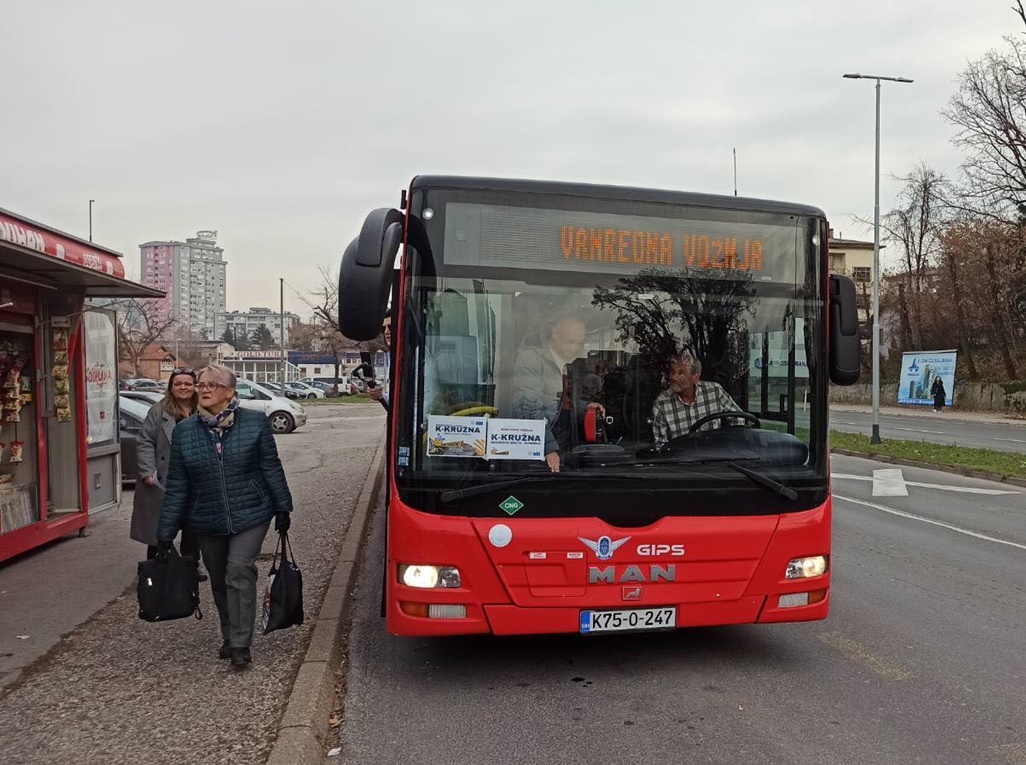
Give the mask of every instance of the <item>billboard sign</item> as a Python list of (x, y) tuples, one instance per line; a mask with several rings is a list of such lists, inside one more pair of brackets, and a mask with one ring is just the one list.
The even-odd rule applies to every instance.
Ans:
[(945, 405), (951, 406), (953, 402), (956, 362), (956, 350), (925, 352), (908, 352), (903, 354), (900, 382), (898, 392), (898, 404), (934, 405), (931, 390), (935, 379), (940, 376), (945, 390)]

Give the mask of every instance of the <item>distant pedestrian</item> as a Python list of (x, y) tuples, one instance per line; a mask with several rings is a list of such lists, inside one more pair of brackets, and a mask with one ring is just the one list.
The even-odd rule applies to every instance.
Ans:
[[(368, 396), (373, 400), (377, 401), (385, 408), (386, 412), (390, 412), (390, 405), (389, 394), (385, 392), (383, 387), (378, 383), (372, 387), (368, 386), (367, 389)], [(391, 325), (392, 319), (391, 315), (385, 315), (382, 326), (382, 334), (387, 348), (390, 352), (392, 343)]]
[(160, 546), (167, 548), (180, 528), (186, 528), (197, 534), (219, 616), (222, 637), (219, 658), (228, 659), (237, 670), (250, 665), (256, 608), (257, 557), (273, 517), (276, 531), (289, 530), (292, 499), (267, 416), (258, 411), (240, 408), (236, 392), (236, 377), (229, 368), (213, 364), (198, 373), (199, 405), (197, 415), (182, 422), (174, 431), (166, 490), (157, 533)]
[[(142, 424), (136, 439), (137, 457), (139, 472), (134, 495), (130, 532), (131, 538), (147, 545), (147, 559), (155, 558), (157, 550), (156, 534), (166, 483), (170, 457), (172, 434), (176, 424), (196, 413), (198, 402), (195, 371), (191, 368), (181, 367), (172, 370), (164, 399), (151, 407)], [(180, 554), (199, 557), (200, 553), (195, 535), (186, 530), (182, 534)], [(201, 572), (200, 579), (205, 581), (207, 576)]]
[(931, 387), (931, 395), (933, 396), (935, 412), (941, 412), (944, 407), (946, 399), (946, 391), (941, 377), (939, 375), (935, 377)]

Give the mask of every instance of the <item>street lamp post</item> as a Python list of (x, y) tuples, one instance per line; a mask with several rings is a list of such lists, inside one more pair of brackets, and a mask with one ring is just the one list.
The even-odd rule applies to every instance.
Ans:
[(879, 424), (880, 328), (879, 303), (880, 283), (879, 229), (880, 207), (880, 108), (881, 81), (904, 83), (913, 83), (911, 79), (900, 77), (892, 77), (849, 73), (842, 76), (851, 79), (871, 79), (876, 81), (875, 126), (875, 161), (874, 232), (873, 291), (873, 322), (872, 345), (873, 364), (872, 369), (872, 425), (871, 444), (881, 444)]
[(89, 241), (92, 242), (93, 240), (93, 234), (92, 213), (93, 205), (95, 200), (91, 199), (89, 201)]
[(284, 300), (284, 279), (280, 277), (280, 352), (279, 375), (279, 383), (282, 387), (283, 394), (285, 390), (286, 363), (285, 342), (285, 323)]

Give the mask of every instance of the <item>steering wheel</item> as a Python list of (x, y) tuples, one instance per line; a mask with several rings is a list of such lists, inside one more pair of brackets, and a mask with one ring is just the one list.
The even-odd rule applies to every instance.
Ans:
[(498, 409), (493, 406), (485, 405), (480, 402), (463, 402), (452, 407), (448, 416), (486, 416), (495, 417), (498, 413)]
[(709, 422), (720, 419), (724, 419), (735, 418), (747, 420), (753, 423), (756, 428), (761, 428), (761, 421), (754, 415), (744, 412), (721, 412), (705, 416), (696, 421), (689, 429), (687, 433), (682, 434), (670, 439), (668, 442), (661, 447), (660, 451), (665, 453), (673, 451), (689, 442), (692, 435), (701, 427)]
[(705, 416), (699, 419), (692, 424), (688, 430), (688, 434), (694, 433), (704, 425), (710, 422), (722, 419), (742, 419), (753, 423), (755, 428), (761, 428), (761, 422), (758, 417), (747, 412), (740, 411), (736, 412), (720, 412)]

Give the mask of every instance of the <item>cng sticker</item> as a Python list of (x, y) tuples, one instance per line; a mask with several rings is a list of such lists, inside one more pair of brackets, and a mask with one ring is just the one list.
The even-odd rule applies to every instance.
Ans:
[(511, 516), (523, 508), (524, 504), (518, 500), (518, 499), (511, 495), (499, 505), (501, 509)]

